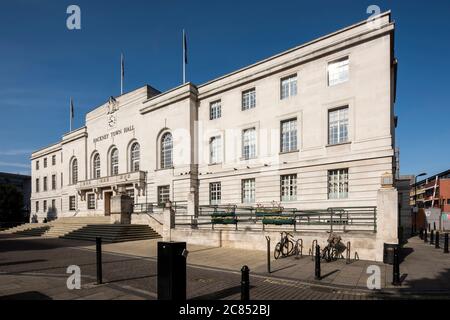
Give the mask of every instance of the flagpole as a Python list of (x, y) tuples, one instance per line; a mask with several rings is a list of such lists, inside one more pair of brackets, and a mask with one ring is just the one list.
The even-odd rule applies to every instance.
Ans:
[(182, 56), (183, 62), (183, 84), (186, 83), (186, 50), (185, 45), (186, 47), (186, 40), (185, 31), (183, 28), (183, 36), (182, 40), (183, 46), (183, 58)]
[(73, 113), (73, 105), (72, 96), (70, 99), (69, 111), (71, 112), (69, 112), (70, 118), (70, 130), (69, 132), (73, 131), (72, 130)]
[(123, 53), (121, 53), (121, 95), (123, 95), (123, 84), (124, 78), (123, 80), (124, 76), (124, 64)]

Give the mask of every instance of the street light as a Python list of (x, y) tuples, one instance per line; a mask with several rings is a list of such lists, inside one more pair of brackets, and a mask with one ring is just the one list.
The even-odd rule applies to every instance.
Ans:
[(418, 210), (417, 197), (417, 178), (423, 176), (427, 175), (427, 173), (421, 173), (416, 176), (415, 175), (414, 192), (414, 206), (416, 207), (416, 211), (414, 213), (414, 228), (412, 228), (411, 233), (413, 236), (416, 232), (417, 234), (417, 214)]

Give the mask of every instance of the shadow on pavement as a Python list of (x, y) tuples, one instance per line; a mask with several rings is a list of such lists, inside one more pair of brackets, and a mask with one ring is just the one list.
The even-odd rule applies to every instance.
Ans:
[(36, 259), (34, 260), (30, 260), (18, 261), (10, 262), (0, 263), (0, 267), (3, 266), (19, 265), (22, 264), (30, 264), (32, 263), (45, 262), (49, 260), (40, 259)]
[[(195, 297), (189, 300), (218, 300), (223, 299), (241, 292), (241, 286), (237, 286), (233, 287), (224, 289), (214, 292), (199, 296)], [(255, 286), (250, 286), (250, 290), (251, 289)]]
[(46, 295), (36, 291), (27, 291), (29, 292), (24, 292), (10, 295), (2, 296), (0, 296), (0, 300), (52, 300), (52, 298)]

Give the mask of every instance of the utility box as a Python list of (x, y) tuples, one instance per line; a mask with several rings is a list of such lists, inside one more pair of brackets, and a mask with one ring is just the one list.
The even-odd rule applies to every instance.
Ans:
[(186, 242), (158, 242), (157, 278), (158, 300), (170, 300), (181, 301), (186, 300)]

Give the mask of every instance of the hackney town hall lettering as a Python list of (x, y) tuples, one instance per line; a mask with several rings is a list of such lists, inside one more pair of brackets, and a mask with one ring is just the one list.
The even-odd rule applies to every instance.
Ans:
[(131, 126), (125, 127), (126, 128), (116, 130), (98, 137), (94, 138), (93, 141), (95, 143), (105, 140), (110, 139), (108, 138), (113, 138), (124, 133), (133, 132), (134, 130), (134, 125), (129, 125)]

